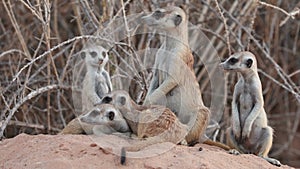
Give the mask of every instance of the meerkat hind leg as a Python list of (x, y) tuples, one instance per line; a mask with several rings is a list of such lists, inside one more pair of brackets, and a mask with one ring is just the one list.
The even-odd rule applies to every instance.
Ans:
[(229, 154), (238, 155), (242, 153), (245, 153), (238, 144), (235, 139), (235, 137), (233, 133), (232, 127), (228, 127), (230, 128), (227, 128), (226, 133), (226, 139), (227, 145), (231, 148), (233, 148), (228, 151)]
[[(185, 138), (187, 142), (189, 145), (197, 143), (199, 143), (201, 137), (204, 133), (208, 124), (209, 120), (209, 116), (210, 114), (208, 109), (200, 109), (196, 114), (195, 118), (194, 116), (192, 116), (190, 117), (190, 121), (188, 125), (188, 126), (192, 126), (190, 130)], [(194, 124), (189, 124), (192, 123)]]
[(272, 146), (273, 137), (272, 139), (273, 130), (270, 126), (266, 127), (261, 130), (261, 134), (260, 139), (259, 138), (257, 144), (260, 149), (258, 155), (270, 163), (277, 166), (281, 166), (281, 162), (273, 158), (268, 157), (268, 154)]

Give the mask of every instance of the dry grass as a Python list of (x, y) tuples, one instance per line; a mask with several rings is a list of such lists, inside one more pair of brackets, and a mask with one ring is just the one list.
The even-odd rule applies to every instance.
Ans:
[[(265, 108), (269, 118), (269, 123), (275, 130), (274, 146), (270, 155), (279, 159), (284, 163), (300, 167), (300, 145), (300, 131), (299, 127), (300, 111), (299, 107), (300, 99), (300, 42), (299, 38), (300, 26), (300, 16), (299, 11), (300, 5), (297, 0), (283, 1), (269, 0), (265, 2), (257, 1), (225, 1), (217, 0), (165, 1), (154, 3), (139, 0), (133, 1), (90, 1), (84, 0), (68, 2), (55, 0), (51, 1), (47, 0), (27, 1), (1, 0), (0, 7), (2, 12), (0, 20), (0, 111), (0, 137), (12, 137), (22, 132), (33, 134), (44, 133), (54, 134), (60, 131), (77, 113), (76, 104), (72, 100), (72, 87), (74, 87), (75, 68), (78, 60), (78, 53), (86, 41), (105, 42), (111, 48), (110, 63), (107, 68), (113, 76), (114, 88), (129, 88), (133, 97), (140, 103), (143, 99), (143, 92), (145, 92), (152, 73), (143, 70), (153, 62), (153, 54), (149, 50), (149, 46), (153, 48), (160, 45), (158, 36), (150, 34), (134, 34), (142, 28), (136, 27), (131, 27), (134, 22), (127, 15), (148, 11), (168, 5), (179, 5), (187, 11), (190, 21), (194, 27), (203, 31), (216, 51), (204, 46), (201, 50), (201, 58), (206, 64), (218, 62), (212, 58), (219, 56), (222, 60), (235, 51), (249, 50), (256, 54), (260, 70), (260, 75), (264, 90)], [(222, 91), (225, 97), (217, 98), (226, 105), (224, 111), (216, 111), (212, 118), (220, 122), (220, 131), (217, 137), (220, 141), (224, 140), (224, 130), (229, 124), (231, 96), (236, 79), (235, 75), (229, 75), (227, 85), (221, 86), (218, 90), (212, 87), (207, 71), (215, 71), (216, 67), (205, 68), (199, 58), (195, 58), (194, 68), (202, 90), (205, 102), (208, 106), (213, 93)], [(118, 20), (125, 25), (122, 30), (126, 38), (121, 38), (120, 31), (114, 34), (112, 29), (106, 29), (110, 24), (114, 24)], [(190, 38), (191, 44), (197, 44), (203, 34), (195, 33)], [(123, 76), (135, 80), (125, 82)], [(110, 27), (117, 29), (119, 25)]]

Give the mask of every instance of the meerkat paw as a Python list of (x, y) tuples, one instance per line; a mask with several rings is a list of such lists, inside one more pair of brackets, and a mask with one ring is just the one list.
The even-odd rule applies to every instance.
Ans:
[(230, 154), (236, 155), (240, 155), (240, 152), (238, 150), (234, 149), (231, 149), (227, 152)]
[(263, 158), (270, 163), (276, 166), (280, 167), (281, 165), (280, 161), (276, 159), (267, 157), (261, 157)]
[(178, 144), (188, 146), (188, 144), (186, 140), (185, 139), (183, 140)]

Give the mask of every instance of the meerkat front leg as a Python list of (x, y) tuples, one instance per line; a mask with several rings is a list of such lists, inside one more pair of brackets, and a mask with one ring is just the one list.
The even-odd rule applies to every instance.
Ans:
[(147, 93), (147, 94), (145, 99), (146, 101), (150, 94), (151, 95), (152, 94), (154, 90), (158, 88), (158, 77), (154, 75), (158, 73), (156, 72), (159, 70), (155, 70), (151, 73), (153, 73), (153, 76), (150, 82), (150, 83)]
[(163, 99), (171, 90), (177, 86), (177, 84), (175, 80), (173, 78), (169, 77), (168, 78), (164, 80), (162, 84), (156, 89), (154, 90), (152, 94), (150, 94), (145, 102), (145, 104), (149, 104), (149, 103), (151, 104), (156, 103), (163, 100), (160, 99)]
[(107, 88), (108, 86), (108, 92), (111, 92), (113, 89), (109, 74), (107, 71), (103, 71), (103, 76), (105, 77)]
[(255, 101), (255, 105), (252, 109), (245, 121), (245, 122), (242, 132), (242, 142), (246, 140), (248, 138), (249, 138), (253, 123), (257, 118), (263, 107), (263, 102), (262, 98), (258, 97), (256, 97), (254, 103)]
[[(240, 94), (241, 93), (237, 93), (233, 95), (232, 110), (232, 127), (229, 128), (233, 130), (233, 135), (234, 133), (235, 140), (239, 140), (241, 135), (241, 130), (242, 132), (240, 121), (240, 116), (238, 106), (238, 97)], [(235, 89), (234, 91), (240, 91)], [(237, 88), (236, 86), (235, 88)]]

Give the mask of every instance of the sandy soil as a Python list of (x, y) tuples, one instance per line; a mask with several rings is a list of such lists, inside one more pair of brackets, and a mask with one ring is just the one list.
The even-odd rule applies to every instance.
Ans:
[(254, 155), (231, 155), (219, 148), (202, 144), (198, 144), (193, 147), (189, 147), (167, 143), (150, 146), (139, 152), (135, 153), (131, 153), (127, 152), (127, 160), (125, 165), (121, 165), (119, 153), (121, 147), (130, 143), (122, 138), (112, 135), (99, 138), (83, 135), (37, 135), (33, 136), (24, 134), (21, 134), (14, 138), (5, 140), (0, 142), (0, 168), (6, 169), (15, 168), (24, 168), (35, 169), (39, 168), (48, 169), (83, 168), (87, 169), (100, 168), (119, 168), (130, 169), (141, 168), (154, 169), (177, 168), (183, 169), (186, 168), (221, 169), (238, 168), (280, 169), (292, 168), (285, 165), (279, 167), (273, 166), (264, 160)]

